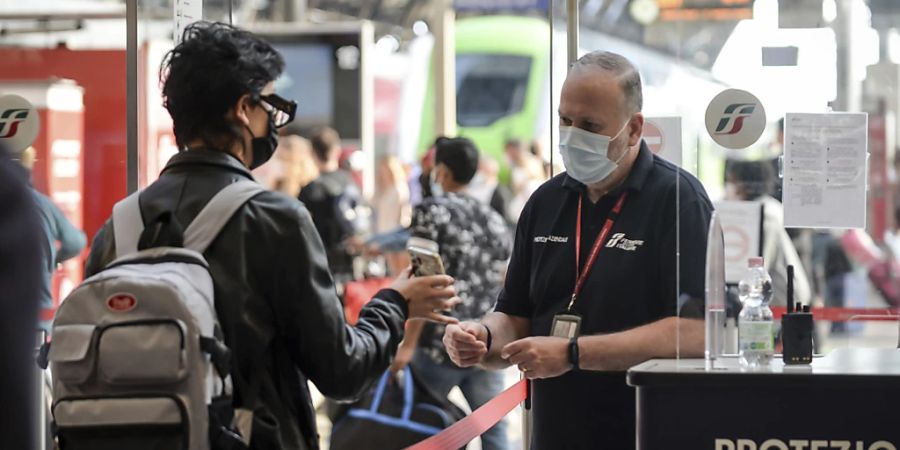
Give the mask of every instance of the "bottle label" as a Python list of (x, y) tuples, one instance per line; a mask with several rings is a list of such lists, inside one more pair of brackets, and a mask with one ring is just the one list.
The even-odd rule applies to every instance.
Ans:
[(741, 351), (765, 351), (769, 352), (774, 351), (774, 345), (773, 324), (770, 320), (763, 322), (741, 322), (739, 325), (739, 346)]

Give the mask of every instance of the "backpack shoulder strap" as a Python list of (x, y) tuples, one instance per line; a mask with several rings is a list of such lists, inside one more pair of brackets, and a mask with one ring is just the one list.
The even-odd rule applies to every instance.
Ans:
[(229, 185), (216, 194), (189, 225), (184, 233), (184, 247), (196, 251), (202, 254), (218, 235), (236, 211), (252, 198), (266, 190), (255, 181), (245, 180)]
[(137, 252), (137, 247), (139, 239), (144, 229), (144, 225), (139, 202), (140, 190), (116, 203), (113, 209), (113, 225), (116, 250), (116, 257), (120, 258)]

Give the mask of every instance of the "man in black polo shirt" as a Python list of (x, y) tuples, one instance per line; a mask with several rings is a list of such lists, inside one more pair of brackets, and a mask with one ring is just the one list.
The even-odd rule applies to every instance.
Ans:
[[(516, 364), (533, 383), (533, 449), (634, 449), (635, 398), (632, 390), (625, 384), (624, 370), (651, 358), (674, 358), (679, 344), (682, 357), (703, 355), (703, 321), (677, 318), (679, 304), (692, 305), (695, 318), (703, 298), (705, 252), (708, 224), (713, 208), (701, 184), (694, 177), (653, 154), (641, 140), (643, 124), (640, 75), (626, 58), (607, 52), (593, 52), (575, 62), (564, 85), (560, 103), (560, 148), (567, 171), (543, 185), (529, 200), (520, 219), (504, 288), (495, 310), (480, 322), (467, 322), (447, 327), (443, 340), (454, 363), (495, 369)], [(576, 266), (583, 279), (577, 283)]]

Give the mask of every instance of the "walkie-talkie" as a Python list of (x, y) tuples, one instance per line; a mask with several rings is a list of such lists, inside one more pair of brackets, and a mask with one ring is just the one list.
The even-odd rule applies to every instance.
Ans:
[(783, 360), (786, 365), (810, 364), (812, 362), (814, 321), (809, 305), (795, 305), (794, 298), (794, 266), (788, 265), (787, 284), (787, 312), (782, 318), (783, 354)]

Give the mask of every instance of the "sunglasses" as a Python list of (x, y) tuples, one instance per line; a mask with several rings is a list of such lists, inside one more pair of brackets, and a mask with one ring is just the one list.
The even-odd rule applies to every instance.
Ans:
[(260, 95), (261, 102), (270, 108), (265, 108), (273, 117), (276, 129), (286, 126), (294, 120), (298, 106), (296, 102), (285, 99), (275, 94)]

